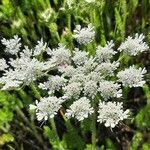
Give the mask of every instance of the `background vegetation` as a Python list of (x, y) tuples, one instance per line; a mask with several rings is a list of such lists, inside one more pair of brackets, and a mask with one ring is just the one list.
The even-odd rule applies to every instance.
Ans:
[[(125, 39), (128, 35), (132, 35), (135, 33), (142, 33), (146, 35), (146, 40), (150, 46), (150, 0), (96, 0), (95, 3), (87, 3), (83, 0), (75, 0), (70, 10), (65, 0), (0, 0), (0, 37), (10, 38), (16, 34), (22, 38), (22, 42), (31, 47), (36, 44), (36, 41), (42, 38), (48, 43), (50, 47), (56, 47), (58, 43), (62, 42), (71, 47), (76, 43), (72, 38), (72, 32), (75, 27), (75, 25), (80, 24), (83, 26), (91, 23), (95, 26), (96, 32), (96, 38), (95, 43), (104, 45), (109, 40), (113, 39), (118, 44)], [(81, 131), (77, 130), (79, 125), (77, 122), (72, 122), (65, 125), (58, 115), (54, 121), (57, 122), (56, 126), (47, 122), (42, 125), (42, 124), (34, 120), (34, 114), (28, 110), (30, 102), (31, 104), (38, 96), (34, 87), (30, 87), (18, 91), (0, 92), (0, 149), (21, 150), (31, 149), (36, 150), (46, 150), (50, 149), (65, 150), (81, 149), (92, 150), (90, 138), (90, 133), (85, 136), (85, 143), (82, 139)], [(119, 128), (112, 131), (103, 127), (101, 129), (98, 134), (97, 141), (99, 146), (98, 149), (121, 150), (135, 150), (139, 149), (148, 150), (150, 149), (150, 76), (150, 52), (141, 54), (137, 57), (133, 57), (130, 61), (138, 63), (141, 66), (145, 66), (148, 71), (146, 78), (147, 83), (142, 90), (142, 88), (130, 89), (126, 97), (126, 104), (131, 109), (133, 117), (128, 122), (128, 126), (126, 125), (120, 129)], [(2, 44), (0, 42), (0, 58), (5, 55)], [(90, 126), (87, 122), (82, 124), (87, 132), (90, 130)], [(60, 136), (56, 136), (56, 129)], [(90, 52), (92, 52), (91, 48), (89, 48)]]

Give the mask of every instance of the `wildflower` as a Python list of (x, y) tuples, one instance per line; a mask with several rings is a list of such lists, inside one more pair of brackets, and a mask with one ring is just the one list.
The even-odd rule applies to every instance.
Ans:
[(77, 72), (75, 68), (73, 66), (69, 65), (63, 65), (58, 67), (59, 72), (63, 73), (62, 74), (62, 76), (66, 77), (70, 77), (76, 74)]
[(85, 2), (90, 3), (94, 3), (96, 1), (94, 0), (85, 0)]
[(79, 73), (74, 75), (70, 78), (69, 83), (75, 82), (78, 82), (83, 84), (85, 82), (86, 78), (85, 74), (81, 73)]
[(101, 96), (105, 99), (103, 100), (107, 100), (107, 99), (115, 97), (118, 98), (122, 96), (122, 92), (121, 88), (119, 84), (115, 83), (112, 81), (103, 81), (101, 82), (100, 82), (98, 91), (99, 90), (101, 94)]
[(63, 44), (59, 44), (58, 48), (52, 50), (48, 49), (47, 52), (48, 54), (52, 56), (52, 58), (55, 62), (58, 66), (59, 65), (70, 64), (71, 60), (70, 61), (71, 53), (67, 48), (66, 50), (66, 48)]
[(68, 5), (69, 9), (72, 9), (74, 2), (74, 0), (67, 0), (66, 3)]
[(118, 81), (122, 82), (123, 85), (129, 87), (142, 87), (145, 82), (143, 78), (145, 73), (147, 72), (145, 68), (142, 69), (141, 67), (137, 69), (136, 68), (134, 65), (132, 66), (131, 66), (128, 68), (127, 68), (123, 71), (118, 72), (117, 77), (119, 78)]
[(6, 61), (3, 57), (1, 60), (0, 58), (0, 71), (2, 71), (6, 69), (7, 67), (8, 69), (8, 64), (7, 66)]
[(113, 56), (113, 54), (114, 56), (117, 52), (112, 49), (114, 46), (114, 45), (113, 41), (109, 41), (111, 42), (106, 42), (108, 43), (104, 46), (106, 47), (103, 47), (99, 45), (97, 48), (96, 53), (96, 57), (99, 62), (101, 62), (105, 61), (105, 62), (110, 60)]
[(129, 115), (129, 110), (123, 111), (123, 105), (122, 107), (123, 103), (122, 102), (118, 103), (120, 102), (100, 102), (99, 104), (99, 108), (98, 112), (99, 114), (98, 119), (97, 121), (101, 123), (104, 123), (105, 126), (108, 127), (114, 128), (119, 122), (120, 121), (124, 120), (125, 119), (129, 116), (128, 113)]
[(64, 93), (64, 97), (67, 99), (74, 98), (76, 99), (79, 98), (80, 92), (81, 94), (82, 86), (81, 88), (81, 83), (73, 82), (69, 84), (63, 88), (65, 95)]
[(1, 40), (2, 44), (6, 46), (6, 47), (5, 51), (13, 55), (16, 55), (20, 50), (21, 45), (20, 40), (21, 40), (16, 34), (12, 39), (8, 40), (7, 40), (4, 38)]
[(36, 43), (38, 43), (35, 47), (34, 52), (34, 56), (38, 56), (39, 55), (43, 52), (46, 51), (47, 43), (44, 43), (42, 38), (41, 40)]
[(89, 114), (90, 116), (94, 111), (94, 110), (91, 106), (89, 99), (88, 99), (85, 97), (81, 97), (80, 99), (74, 102), (73, 103), (70, 107), (71, 108), (66, 110), (66, 114), (65, 115), (69, 118), (73, 117), (77, 119), (79, 121), (81, 121), (85, 119), (86, 117), (87, 119)]
[(42, 83), (44, 84), (40, 83), (39, 85), (39, 89), (40, 88), (44, 90), (49, 90), (49, 93), (54, 93), (55, 91), (59, 91), (64, 85), (65, 87), (65, 85), (67, 81), (66, 79), (57, 75), (55, 76), (50, 76), (47, 82)]
[(74, 54), (73, 58), (71, 59), (74, 61), (75, 65), (79, 65), (79, 66), (84, 64), (86, 60), (87, 62), (88, 58), (88, 53), (84, 51), (80, 51), (80, 50), (76, 48)]
[(87, 44), (93, 41), (95, 36), (94, 26), (93, 28), (92, 24), (89, 24), (88, 27), (81, 28), (81, 26), (80, 25), (76, 25), (76, 27), (74, 31), (75, 35), (74, 33), (74, 38), (76, 39), (79, 44)]
[(49, 8), (47, 9), (41, 13), (41, 16), (45, 22), (48, 22), (50, 19), (53, 13), (54, 13), (52, 7), (51, 9)]
[(97, 61), (96, 63), (95, 61), (92, 57), (90, 58), (86, 61), (85, 62), (82, 68), (81, 66), (80, 68), (78, 67), (82, 72), (86, 73), (90, 73), (91, 71), (95, 71), (94, 70), (98, 64), (97, 65)]
[(125, 42), (122, 43), (118, 49), (120, 51), (122, 51), (128, 54), (128, 55), (135, 56), (141, 52), (146, 51), (149, 49), (148, 45), (144, 42), (143, 41), (145, 37), (143, 34), (140, 34), (140, 35), (136, 33), (135, 36), (135, 37), (128, 36), (125, 41)]
[(89, 80), (91, 81), (87, 81), (84, 86), (84, 92), (82, 92), (86, 95), (85, 96), (91, 97), (93, 100), (94, 98), (95, 97), (97, 93), (97, 87), (98, 89), (97, 84), (95, 81)]
[(94, 71), (90, 72), (86, 77), (87, 82), (88, 81), (91, 80), (97, 82), (99, 82), (103, 80), (103, 77), (100, 72), (97, 72)]
[(30, 105), (30, 109), (35, 109), (36, 111), (37, 120), (40, 121), (45, 120), (45, 121), (49, 119), (47, 118), (55, 118), (53, 117), (57, 114), (58, 110), (62, 107), (63, 100), (61, 98), (53, 97), (44, 97), (42, 98), (41, 98), (40, 102), (36, 101), (36, 105)]
[(112, 63), (108, 62), (104, 62), (100, 64), (96, 67), (95, 72), (99, 72), (104, 76), (113, 76), (114, 75), (114, 71), (119, 67), (119, 62), (114, 62)]

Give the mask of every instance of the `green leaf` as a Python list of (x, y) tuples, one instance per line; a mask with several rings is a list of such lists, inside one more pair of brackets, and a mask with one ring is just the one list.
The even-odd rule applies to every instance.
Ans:
[(86, 146), (83, 139), (80, 137), (77, 131), (77, 129), (75, 129), (75, 127), (71, 125), (71, 124), (68, 120), (66, 124), (67, 130), (64, 136), (65, 137), (63, 137), (66, 142), (67, 146), (68, 149), (71, 150), (75, 149), (80, 150), (84, 150)]
[(131, 146), (130, 144), (129, 150), (137, 150), (139, 145), (140, 145), (140, 143), (142, 140), (142, 133), (138, 132), (133, 136)]
[(2, 134), (2, 136), (0, 136), (0, 145), (4, 145), (5, 143), (12, 142), (14, 141), (14, 137), (10, 134), (9, 133), (7, 134)]
[(106, 143), (107, 147), (108, 150), (117, 150), (116, 146), (115, 146), (111, 140), (112, 139), (106, 139)]
[(150, 104), (149, 104), (143, 108), (137, 115), (135, 118), (135, 123), (137, 127), (143, 129), (141, 128), (146, 128), (150, 127)]

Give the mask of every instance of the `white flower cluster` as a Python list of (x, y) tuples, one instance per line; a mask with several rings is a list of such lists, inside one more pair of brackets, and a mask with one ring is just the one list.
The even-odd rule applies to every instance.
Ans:
[[(42, 76), (44, 71), (51, 67), (49, 63), (49, 66), (46, 65), (46, 61), (44, 62), (39, 61), (36, 57), (35, 58), (32, 50), (30, 50), (26, 45), (22, 51), (21, 50), (20, 48), (21, 44), (17, 42), (21, 41), (19, 40), (21, 39), (17, 37), (19, 36), (14, 36), (14, 38), (9, 40), (3, 39), (2, 38), (2, 43), (5, 44), (6, 48), (6, 51), (17, 56), (14, 57), (9, 59), (8, 63), (6, 64), (5, 58), (0, 60), (1, 68), (0, 70), (4, 72), (2, 77), (0, 78), (0, 82), (3, 86), (2, 89), (5, 90), (13, 89), (18, 87), (21, 85), (28, 85), (32, 82), (36, 80), (38, 77)], [(42, 52), (41, 49), (42, 48), (47, 46), (45, 45), (41, 46), (40, 41), (39, 43), (35, 48), (36, 51), (35, 52), (39, 54)]]
[(47, 50), (47, 43), (44, 43), (42, 38), (41, 41), (36, 42), (38, 43), (35, 47), (34, 52), (34, 56), (38, 56), (39, 55), (43, 52)]
[(98, 114), (99, 112), (98, 119), (97, 121), (101, 123), (105, 123), (105, 126), (108, 127), (114, 128), (119, 122), (119, 121), (123, 121), (122, 120), (127, 118), (129, 113), (129, 110), (123, 111), (123, 105), (122, 107), (123, 103), (121, 102), (100, 102), (99, 105), (99, 109)]
[(74, 102), (73, 103), (70, 107), (71, 108), (66, 110), (66, 114), (65, 114), (68, 118), (73, 117), (80, 121), (81, 121), (86, 118), (88, 118), (88, 115), (92, 114), (94, 111), (93, 107), (91, 107), (90, 100), (85, 97), (81, 97), (80, 99)]
[(50, 94), (51, 93), (55, 93), (53, 92), (58, 91), (62, 88), (61, 87), (65, 86), (65, 84), (67, 80), (64, 78), (57, 75), (55, 76), (50, 76), (47, 82), (41, 83), (39, 84), (39, 88), (43, 89), (44, 90), (48, 90)]
[(143, 78), (145, 73), (147, 72), (145, 68), (141, 69), (143, 68), (138, 68), (137, 70), (135, 66), (129, 66), (131, 67), (127, 68), (123, 71), (118, 72), (117, 77), (120, 79), (117, 79), (121, 82), (122, 82), (123, 85), (129, 87), (142, 87), (145, 83), (144, 79)]
[(70, 50), (66, 49), (66, 48), (63, 44), (59, 44), (59, 47), (55, 49), (51, 50), (52, 49), (47, 49), (47, 55), (48, 53), (51, 57), (52, 55), (53, 60), (57, 65), (70, 64), (71, 53)]
[(61, 107), (61, 105), (63, 101), (62, 99), (55, 97), (45, 97), (41, 99), (40, 102), (36, 101), (36, 105), (32, 105), (31, 103), (30, 108), (31, 110), (34, 109), (36, 110), (36, 114), (37, 118), (38, 121), (47, 120), (49, 119), (47, 118), (52, 118), (56, 115), (58, 111)]
[(122, 92), (121, 85), (117, 84), (119, 83), (115, 83), (112, 81), (102, 81), (101, 83), (100, 81), (99, 90), (100, 92), (102, 97), (106, 100), (110, 98), (117, 97), (115, 98), (120, 98), (122, 96)]
[(89, 24), (87, 27), (81, 28), (81, 25), (77, 25), (74, 31), (74, 37), (77, 41), (79, 44), (87, 44), (93, 41), (95, 36), (94, 26), (93, 28), (92, 24)]
[(122, 43), (118, 49), (120, 51), (122, 51), (128, 54), (128, 55), (135, 56), (141, 52), (149, 50), (149, 46), (144, 42), (143, 41), (145, 37), (143, 34), (140, 34), (140, 35), (136, 33), (134, 38), (130, 36), (128, 36), (126, 40), (124, 40), (126, 41)]
[[(147, 50), (148, 48), (147, 44), (143, 42), (144, 35), (137, 36), (134, 38), (130, 37), (120, 46), (118, 51), (113, 50), (114, 44), (112, 41), (108, 42), (104, 47), (99, 45), (96, 50), (96, 55), (90, 56), (88, 52), (75, 48), (74, 51), (69, 50), (65, 45), (59, 43), (58, 48), (50, 49), (43, 40), (39, 41), (35, 47), (31, 51), (26, 45), (22, 51), (21, 48), (20, 39), (16, 36), (10, 40), (3, 39), (2, 42), (6, 47), (6, 51), (16, 55), (7, 62), (6, 62), (4, 58), (0, 59), (0, 69), (2, 72), (2, 77), (0, 77), (0, 82), (3, 90), (14, 89), (24, 85), (29, 85), (33, 82), (38, 82), (42, 80), (36, 80), (44, 76), (44, 79), (48, 80), (38, 84), (40, 89), (47, 92), (48, 97), (41, 98), (41, 102), (36, 102), (35, 106), (31, 105), (31, 108), (36, 109), (36, 114), (39, 121), (54, 117), (59, 109), (65, 105), (65, 107), (71, 104), (69, 108), (67, 108), (65, 114), (68, 118), (73, 117), (80, 121), (90, 116), (93, 112), (97, 110), (96, 105), (91, 105), (94, 103), (99, 103), (98, 118), (97, 122), (104, 123), (106, 127), (115, 127), (119, 122), (128, 117), (129, 110), (123, 111), (123, 103), (113, 102), (109, 102), (109, 100), (116, 100), (122, 96), (122, 86), (133, 87), (141, 87), (145, 83), (144, 79), (144, 75), (146, 72), (145, 68), (136, 68), (134, 65), (121, 71), (120, 63), (116, 58), (122, 56), (117, 55), (114, 62), (113, 60), (113, 56), (123, 50), (129, 50), (131, 55), (137, 53)], [(89, 44), (94, 38), (95, 35), (94, 28), (91, 24), (85, 28), (81, 28), (81, 26), (77, 26), (74, 32), (74, 36), (79, 44)], [(46, 60), (42, 57), (44, 52), (46, 55)], [(124, 49), (122, 45), (126, 45)]]
[(114, 45), (113, 41), (110, 41), (109, 43), (108, 41), (105, 47), (102, 47), (100, 44), (97, 48), (96, 53), (96, 59), (97, 57), (98, 61), (103, 62), (104, 61), (105, 62), (110, 61), (110, 60), (113, 56), (113, 54), (114, 56), (117, 52), (113, 50)]
[(12, 39), (8, 40), (4, 38), (1, 40), (2, 44), (6, 46), (6, 47), (5, 51), (13, 55), (16, 55), (20, 50), (21, 45), (20, 40), (21, 40), (16, 34)]

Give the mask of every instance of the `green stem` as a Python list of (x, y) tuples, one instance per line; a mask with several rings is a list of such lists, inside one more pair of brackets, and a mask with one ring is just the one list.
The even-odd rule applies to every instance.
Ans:
[(41, 98), (40, 92), (37, 90), (37, 88), (34, 83), (31, 83), (30, 86), (31, 89), (35, 95), (36, 98), (39, 99)]
[(92, 116), (92, 122), (91, 126), (92, 138), (91, 136), (92, 142), (92, 146), (94, 150), (96, 146), (96, 114), (95, 110), (96, 108), (95, 101), (93, 101), (93, 105), (92, 103), (94, 110), (94, 112)]
[(68, 13), (67, 18), (67, 25), (70, 32), (71, 30), (71, 15), (72, 14)]
[(53, 117), (52, 119), (50, 119), (51, 126), (53, 131), (54, 131), (56, 140), (58, 143), (59, 146), (59, 141), (60, 143), (59, 138), (57, 131), (57, 130), (54, 119)]

